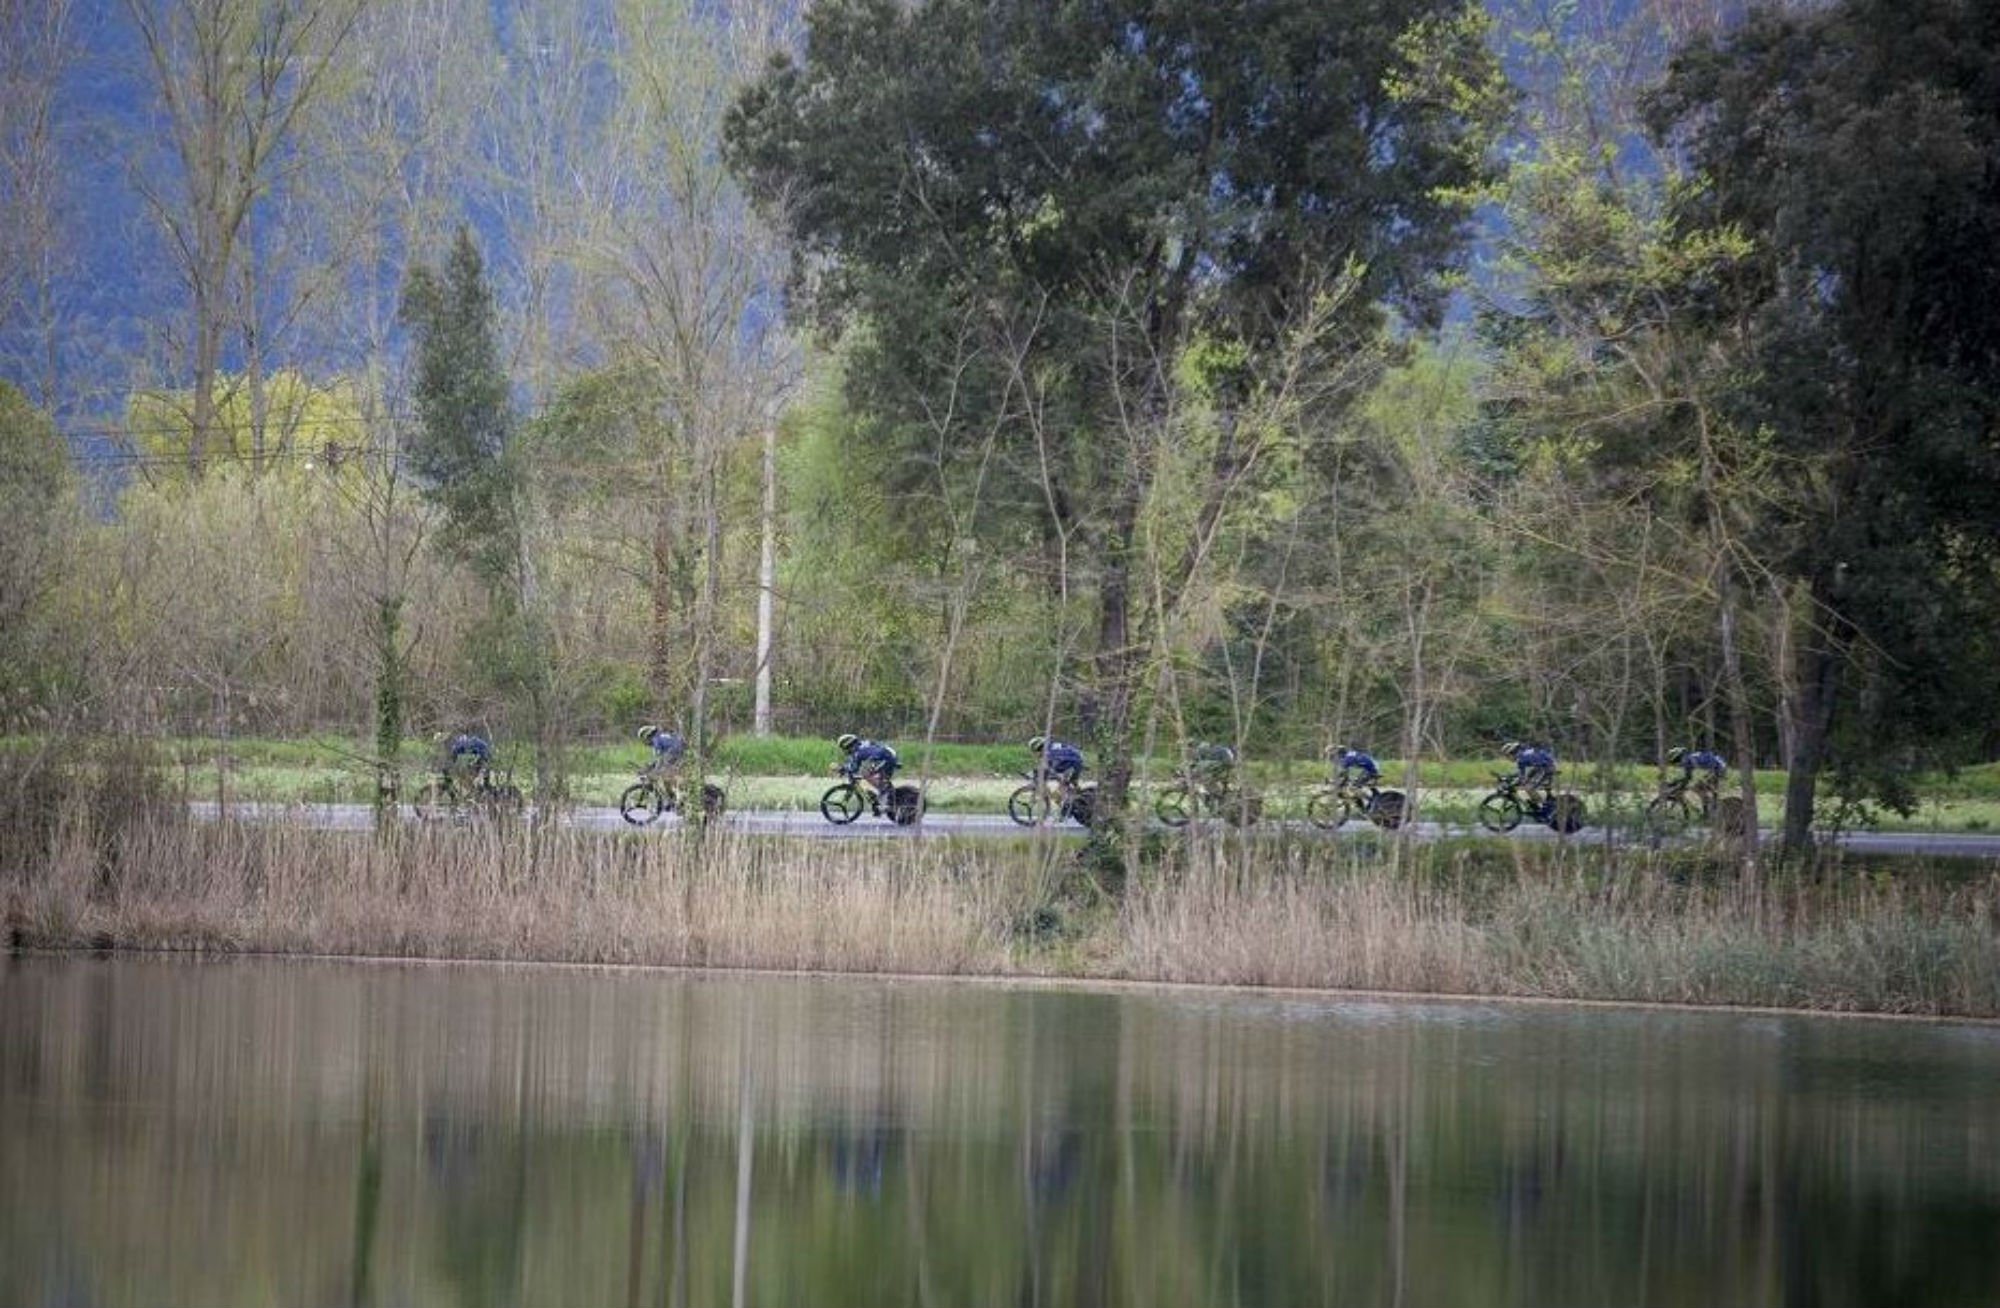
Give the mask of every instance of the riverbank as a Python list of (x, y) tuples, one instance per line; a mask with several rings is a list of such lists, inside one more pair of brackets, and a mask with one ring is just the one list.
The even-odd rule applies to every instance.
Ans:
[(1054, 839), (821, 842), (718, 831), (636, 834), (490, 828), (408, 829), (387, 840), (368, 833), (146, 819), (101, 832), (65, 823), (42, 859), (13, 861), (0, 881), (0, 920), (15, 947), (153, 949), (1159, 981), (1225, 985), (2000, 1017), (2000, 877), (1931, 877), (1915, 866), (1857, 868), (1747, 882), (1699, 854), (1470, 842), (1321, 841), (1223, 836), (1159, 840), (1122, 896), (1107, 896), (1078, 871), (1075, 843)]

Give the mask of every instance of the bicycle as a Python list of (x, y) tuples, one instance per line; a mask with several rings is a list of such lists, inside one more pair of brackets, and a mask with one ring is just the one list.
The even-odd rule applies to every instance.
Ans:
[[(827, 789), (820, 801), (820, 811), (825, 820), (836, 825), (852, 824), (865, 810), (877, 816), (887, 816), (898, 826), (911, 826), (920, 819), (924, 807), (922, 793), (916, 786), (894, 785), (885, 791), (872, 772), (849, 777)], [(844, 775), (838, 764), (832, 769), (836, 775)]]
[(1396, 830), (1402, 826), (1406, 815), (1407, 797), (1401, 790), (1380, 787), (1377, 781), (1337, 780), (1313, 792), (1307, 802), (1307, 818), (1315, 827), (1335, 831), (1352, 818), (1363, 817), (1381, 829)]
[(1728, 835), (1739, 835), (1743, 829), (1745, 809), (1741, 796), (1720, 796), (1713, 779), (1677, 776), (1662, 779), (1657, 796), (1648, 804), (1646, 812), (1648, 828), (1656, 838), (1690, 826), (1698, 819), (1705, 825), (1713, 825)]
[(1480, 802), (1477, 819), (1487, 831), (1502, 833), (1513, 831), (1525, 818), (1545, 825), (1565, 836), (1582, 829), (1588, 811), (1582, 798), (1571, 793), (1544, 792), (1538, 797), (1521, 793), (1518, 773), (1496, 773), (1496, 789)]
[(1243, 826), (1256, 823), (1262, 815), (1263, 801), (1260, 795), (1247, 789), (1240, 791), (1225, 782), (1211, 785), (1191, 776), (1162, 791), (1154, 802), (1155, 814), (1163, 824), (1175, 828), (1186, 827), (1197, 815), (1221, 816), (1232, 825)]
[[(644, 826), (654, 821), (663, 813), (684, 811), (684, 797), (679, 779), (658, 776), (642, 769), (638, 774), (638, 781), (627, 788), (620, 797), (619, 809), (624, 821), (635, 826)], [(704, 782), (700, 788), (702, 818), (713, 821), (723, 814), (726, 796), (722, 788), (712, 783)]]
[(1023, 773), (1027, 783), (1019, 787), (1008, 797), (1007, 806), (1009, 817), (1019, 825), (1032, 827), (1042, 824), (1053, 813), (1058, 821), (1068, 818), (1088, 828), (1094, 815), (1095, 786), (1080, 786), (1053, 776), (1039, 776), (1033, 772)]
[(490, 770), (482, 768), (468, 779), (448, 770), (424, 785), (412, 801), (418, 819), (428, 822), (444, 819), (462, 820), (472, 816), (497, 820), (518, 817), (524, 811), (524, 797), (520, 789), (511, 783), (511, 776), (497, 782)]

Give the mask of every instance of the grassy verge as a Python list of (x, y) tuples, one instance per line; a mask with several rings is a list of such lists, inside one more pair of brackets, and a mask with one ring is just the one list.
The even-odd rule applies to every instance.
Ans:
[(100, 829), (81, 810), (46, 828), (42, 854), (8, 859), (0, 879), (0, 915), (17, 946), (138, 947), (887, 972), (1116, 978), (1223, 984), (1753, 1005), (1979, 1016), (2000, 1016), (2000, 877), (1928, 878), (1919, 868), (1746, 882), (1705, 865), (1697, 855), (1469, 842), (1291, 841), (1281, 837), (1159, 840), (1122, 897), (1104, 896), (1079, 872), (1072, 843), (1049, 839), (814, 842), (725, 832), (604, 834), (517, 828), (406, 829), (388, 838), (277, 825), (194, 824), (155, 815)]

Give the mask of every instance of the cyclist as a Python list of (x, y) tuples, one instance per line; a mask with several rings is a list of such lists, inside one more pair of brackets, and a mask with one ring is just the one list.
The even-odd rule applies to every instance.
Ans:
[(1028, 743), (1029, 749), (1039, 757), (1041, 766), (1048, 777), (1072, 788), (1077, 785), (1081, 774), (1085, 769), (1085, 761), (1081, 752), (1075, 746), (1059, 741), (1052, 741), (1041, 735), (1035, 735)]
[(860, 737), (854, 733), (842, 733), (834, 742), (846, 757), (840, 767), (840, 772), (850, 780), (860, 777), (867, 777), (878, 790), (886, 794), (893, 785), (893, 776), (901, 763), (896, 751), (889, 745)]
[(685, 740), (679, 733), (656, 724), (647, 724), (639, 729), (637, 737), (652, 750), (652, 759), (645, 771), (646, 775), (669, 780), (675, 775), (686, 750)]
[(1713, 791), (1718, 788), (1727, 770), (1727, 761), (1714, 751), (1676, 746), (1669, 750), (1666, 757), (1667, 765), (1681, 768), (1680, 784), (1684, 787), (1693, 781), (1697, 769), (1705, 774), (1697, 788), (1705, 788)]
[(1326, 753), (1329, 761), (1335, 768), (1335, 783), (1342, 787), (1375, 785), (1380, 779), (1381, 773), (1376, 760), (1368, 753), (1350, 746), (1337, 745), (1329, 747)]
[(442, 770), (447, 777), (470, 784), (475, 783), (490, 770), (492, 747), (489, 741), (478, 734), (460, 731), (445, 739), (443, 732), (435, 733), (432, 740), (442, 742), (445, 761)]
[(1236, 751), (1230, 746), (1208, 742), (1198, 743), (1192, 753), (1189, 773), (1195, 785), (1205, 792), (1215, 796), (1224, 796), (1230, 790), (1237, 761)]
[(1557, 767), (1556, 757), (1551, 749), (1529, 743), (1509, 741), (1502, 746), (1501, 753), (1513, 760), (1516, 766), (1516, 784), (1532, 799), (1544, 796), (1554, 783)]

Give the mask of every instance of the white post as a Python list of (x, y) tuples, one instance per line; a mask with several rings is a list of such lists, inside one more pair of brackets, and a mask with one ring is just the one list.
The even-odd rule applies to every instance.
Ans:
[(774, 416), (767, 422), (764, 437), (762, 525), (759, 576), (754, 714), (754, 733), (761, 738), (771, 733), (771, 683), (775, 572), (777, 483), (777, 425)]

